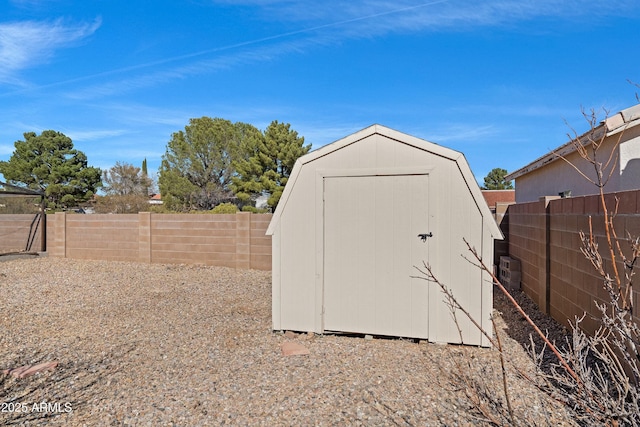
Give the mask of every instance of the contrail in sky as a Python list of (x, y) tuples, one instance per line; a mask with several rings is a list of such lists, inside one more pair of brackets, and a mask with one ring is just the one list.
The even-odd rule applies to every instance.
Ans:
[(107, 76), (146, 68), (197, 57), (209, 54), (221, 52), (280, 39), (296, 35), (339, 26), (380, 17), (408, 11), (451, 1), (452, 0), (437, 0), (417, 5), (404, 7), (368, 15), (297, 30), (237, 43), (225, 46), (177, 56), (160, 60), (130, 66), (79, 77), (45, 85), (23, 89), (4, 94), (4, 96), (14, 94), (40, 89), (48, 88), (92, 79), (98, 77)]

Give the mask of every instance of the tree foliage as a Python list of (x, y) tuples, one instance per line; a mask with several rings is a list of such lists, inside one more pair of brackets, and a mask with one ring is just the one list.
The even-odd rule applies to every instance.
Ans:
[(231, 164), (240, 153), (240, 128), (249, 125), (234, 124), (230, 121), (218, 118), (201, 117), (190, 120), (184, 131), (175, 132), (169, 142), (160, 167), (160, 175), (158, 181), (163, 200), (171, 209), (186, 211), (195, 209), (200, 210), (209, 210), (225, 199), (232, 197), (233, 193), (229, 187), (234, 170)]
[(135, 213), (143, 211), (148, 211), (150, 207), (148, 201), (148, 190), (152, 184), (152, 180), (144, 173), (142, 169), (127, 163), (116, 162), (115, 166), (106, 171), (103, 171), (103, 189), (106, 194), (105, 196), (98, 198), (95, 208), (98, 213)]
[(252, 125), (240, 122), (235, 123), (219, 118), (203, 117), (191, 120), (184, 130), (173, 134), (162, 160), (158, 182), (164, 202), (169, 209), (181, 211), (198, 210), (209, 210), (220, 203), (236, 197), (241, 201), (247, 202), (255, 199), (262, 194), (270, 194), (269, 205), (275, 208), (297, 158), (309, 151), (310, 145), (304, 145), (304, 139), (287, 124), (274, 121), (268, 126), (264, 133)]
[(484, 179), (484, 184), (483, 189), (490, 190), (494, 190), (513, 189), (512, 181), (506, 181), (505, 177), (507, 174), (507, 170), (500, 168), (493, 168)]
[(116, 162), (115, 166), (108, 170), (103, 172), (103, 189), (107, 195), (115, 196), (134, 195), (140, 195), (147, 196), (147, 190), (151, 185), (151, 179), (139, 168), (127, 163)]
[(101, 184), (101, 169), (88, 166), (86, 154), (73, 148), (73, 144), (70, 138), (59, 132), (51, 130), (45, 130), (39, 135), (33, 132), (23, 133), (25, 139), (14, 142), (15, 150), (8, 161), (0, 161), (0, 172), (9, 183), (16, 185), (44, 191), (50, 208), (69, 207), (90, 199)]
[(226, 202), (227, 203), (222, 203), (218, 205), (208, 212), (215, 214), (234, 214), (239, 211), (236, 205), (232, 203)]
[(261, 194), (266, 193), (270, 195), (267, 204), (275, 210), (296, 160), (310, 150), (311, 145), (304, 145), (304, 137), (300, 137), (296, 131), (291, 129), (290, 124), (280, 123), (274, 120), (267, 128), (261, 137), (248, 138), (246, 142), (248, 154), (234, 163), (238, 174), (233, 177), (232, 187), (239, 198), (243, 200), (254, 199)]
[(33, 197), (23, 196), (18, 197), (4, 197), (0, 198), (0, 214), (35, 214), (40, 210), (41, 202), (40, 196)]
[(156, 191), (155, 188), (155, 182), (154, 178), (150, 177), (148, 173), (147, 160), (148, 159), (144, 158), (141, 166), (141, 172), (143, 177), (147, 179), (147, 184), (145, 189), (144, 194), (148, 195)]
[(117, 214), (146, 212), (151, 210), (151, 206), (148, 202), (149, 200), (147, 196), (140, 194), (129, 194), (125, 195), (108, 195), (97, 198), (94, 208), (96, 213), (108, 213)]

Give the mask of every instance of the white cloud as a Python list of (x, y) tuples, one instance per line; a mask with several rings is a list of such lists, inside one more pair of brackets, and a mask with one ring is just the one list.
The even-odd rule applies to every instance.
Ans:
[[(170, 57), (50, 84), (42, 87), (57, 86), (100, 78), (100, 83), (88, 85), (76, 85), (65, 95), (73, 99), (89, 99), (100, 98), (164, 84), (191, 76), (205, 74), (245, 64), (270, 61), (293, 52), (301, 52), (319, 44), (330, 45), (349, 39), (383, 36), (390, 33), (430, 31), (465, 31), (480, 26), (510, 26), (515, 23), (542, 17), (558, 17), (564, 19), (621, 14), (640, 6), (631, 0), (613, 0), (604, 5), (594, 0), (538, 0), (534, 2), (523, 2), (519, 0), (433, 0), (429, 1), (403, 0), (359, 0), (348, 2), (329, 0), (314, 3), (298, 0), (214, 0), (214, 3), (249, 7), (258, 19), (284, 23), (289, 30), (263, 37)], [(0, 82), (2, 78), (2, 69), (8, 67), (26, 67), (34, 57), (45, 56), (38, 39), (46, 40), (46, 34), (54, 33), (57, 46), (88, 36), (100, 25), (99, 21), (91, 25), (87, 24), (46, 32), (42, 23), (20, 23), (28, 28), (34, 25), (33, 36), (27, 37), (28, 44), (37, 45), (41, 52), (35, 55), (31, 49), (3, 48), (3, 27), (0, 23)], [(7, 51), (15, 58), (3, 67), (3, 49)], [(55, 21), (53, 28), (61, 27), (60, 21)], [(11, 34), (20, 33), (14, 29)]]
[(63, 132), (67, 136), (75, 142), (80, 141), (87, 141), (100, 140), (119, 136), (129, 132), (122, 130), (72, 130)]
[(66, 25), (63, 20), (59, 19), (54, 21), (24, 21), (4, 23), (0, 23), (0, 81), (15, 83), (16, 79), (13, 73), (47, 61), (52, 57), (56, 50), (72, 45), (94, 33), (101, 25), (100, 18), (91, 23), (72, 24)]
[(219, 0), (218, 3), (250, 6), (260, 8), (260, 17), (274, 21), (307, 24), (305, 31), (333, 29), (334, 35), (369, 37), (395, 32), (428, 30), (435, 31), (450, 29), (461, 31), (478, 26), (508, 25), (514, 22), (543, 17), (557, 17), (567, 19), (582, 17), (613, 15), (623, 16), (633, 9), (638, 11), (638, 4), (632, 0), (613, 0), (605, 3), (594, 0), (569, 0), (561, 2), (554, 0), (523, 1), (519, 0), (444, 0), (419, 1), (413, 0), (364, 0), (347, 2), (336, 0), (328, 0), (321, 2), (314, 2), (311, 7), (307, 1), (283, 0)]
[[(254, 40), (175, 57), (110, 71), (54, 84), (59, 85), (110, 75), (123, 74), (125, 77), (79, 88), (75, 87), (65, 95), (72, 99), (89, 99), (105, 97), (115, 94), (120, 94), (155, 86), (195, 75), (207, 74), (215, 71), (233, 68), (234, 66), (269, 61), (289, 53), (302, 50), (310, 43), (306, 40), (275, 40), (286, 36), (283, 35)], [(166, 67), (167, 63), (175, 63), (174, 67)], [(278, 41), (279, 43), (269, 44), (268, 41)], [(147, 72), (138, 71), (149, 68)]]
[(467, 141), (476, 142), (485, 140), (490, 137), (494, 137), (499, 131), (492, 125), (485, 125), (477, 126), (465, 123), (459, 123), (455, 124), (447, 124), (435, 130), (431, 130), (427, 140), (437, 143), (440, 143), (454, 141)]

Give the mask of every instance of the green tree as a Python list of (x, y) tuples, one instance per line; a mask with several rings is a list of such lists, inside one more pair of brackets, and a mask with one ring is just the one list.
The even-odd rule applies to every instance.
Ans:
[(275, 210), (296, 160), (301, 156), (309, 152), (311, 145), (304, 145), (304, 137), (300, 137), (297, 132), (291, 129), (290, 124), (280, 123), (274, 120), (267, 128), (261, 137), (256, 136), (246, 139), (245, 156), (234, 163), (237, 173), (233, 178), (232, 187), (241, 200), (254, 199), (261, 194), (266, 193), (270, 195), (267, 204)]
[(8, 161), (0, 161), (0, 172), (9, 183), (16, 185), (44, 191), (47, 199), (48, 207), (52, 208), (69, 207), (92, 198), (97, 188), (101, 186), (101, 169), (88, 166), (86, 154), (73, 148), (72, 140), (63, 134), (52, 130), (45, 130), (39, 135), (33, 132), (24, 133), (24, 141), (20, 140), (14, 143), (15, 150)]
[(249, 125), (241, 124), (218, 118), (202, 117), (191, 119), (184, 131), (175, 132), (169, 142), (160, 167), (158, 182), (164, 203), (171, 209), (186, 211), (194, 209), (201, 210), (209, 210), (225, 199), (234, 196), (230, 188), (231, 178), (235, 172), (232, 163), (241, 153), (241, 129)]
[(494, 190), (513, 189), (512, 181), (506, 181), (505, 177), (507, 174), (507, 170), (500, 168), (493, 168), (489, 173), (484, 179), (484, 184), (483, 189), (490, 190)]
[(147, 182), (146, 187), (144, 193), (146, 195), (148, 195), (153, 191), (154, 181), (151, 177), (149, 177), (147, 165), (147, 160), (148, 159), (144, 158), (142, 164), (141, 172), (143, 177), (147, 178)]

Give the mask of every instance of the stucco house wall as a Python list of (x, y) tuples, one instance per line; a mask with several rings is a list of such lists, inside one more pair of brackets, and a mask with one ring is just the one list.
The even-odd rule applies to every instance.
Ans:
[[(572, 197), (596, 194), (600, 191), (585, 176), (592, 180), (596, 179), (596, 171), (593, 165), (581, 158), (575, 149), (574, 144), (570, 141), (564, 145), (506, 176), (507, 180), (515, 179), (516, 203), (537, 201), (540, 197), (555, 196), (568, 192)], [(605, 178), (609, 176), (605, 192), (613, 192), (640, 189), (640, 125), (640, 104), (621, 111), (603, 121), (599, 126), (575, 139), (589, 148), (590, 140), (602, 141), (602, 145), (598, 150), (597, 161), (602, 163)]]

